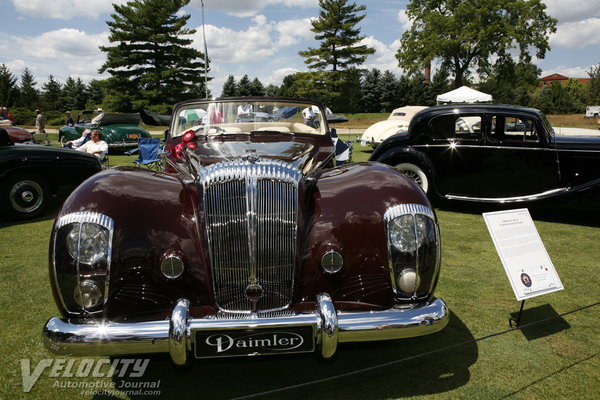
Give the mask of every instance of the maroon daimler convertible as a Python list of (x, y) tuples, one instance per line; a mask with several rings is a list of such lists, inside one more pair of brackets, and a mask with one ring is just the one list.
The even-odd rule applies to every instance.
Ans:
[(258, 355), (317, 351), (322, 358), (333, 357), (339, 343), (405, 338), (435, 333), (447, 326), (449, 313), (444, 301), (433, 297), (440, 270), (440, 236), (435, 214), (422, 190), (401, 173), (381, 163), (361, 163), (336, 166), (332, 137), (323, 113), (304, 112), (316, 104), (306, 100), (274, 98), (239, 98), (184, 102), (175, 106), (164, 151), (164, 172), (135, 168), (109, 169), (87, 180), (66, 200), (55, 221), (50, 244), (50, 274), (55, 300), (62, 317), (51, 318), (44, 327), (44, 344), (54, 353), (76, 355), (117, 355), (168, 352), (174, 364), (183, 365), (193, 358)]

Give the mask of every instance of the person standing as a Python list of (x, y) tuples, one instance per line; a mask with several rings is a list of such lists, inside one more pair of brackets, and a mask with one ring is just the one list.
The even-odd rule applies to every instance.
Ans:
[(70, 111), (66, 111), (65, 113), (67, 118), (66, 121), (66, 125), (68, 126), (72, 126), (74, 125), (74, 121), (71, 115)]
[(48, 145), (50, 145), (50, 142), (47, 134), (45, 131), (45, 122), (44, 118), (39, 109), (36, 109), (35, 112), (36, 116), (36, 120), (35, 124), (36, 128), (36, 134), (39, 135), (43, 135), (44, 138)]

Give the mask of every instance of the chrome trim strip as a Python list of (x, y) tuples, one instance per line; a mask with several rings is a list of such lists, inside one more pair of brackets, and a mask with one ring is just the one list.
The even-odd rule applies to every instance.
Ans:
[[(453, 143), (436, 144), (416, 145), (411, 146), (414, 148), (447, 148), (451, 149), (468, 148), (490, 149), (501, 150), (516, 150), (539, 151), (549, 151), (554, 152), (555, 148), (539, 147), (515, 146), (516, 147), (508, 146), (504, 146), (489, 144), (462, 144), (459, 142), (455, 142)], [(534, 143), (532, 142), (524, 142), (527, 143)]]
[(423, 214), (435, 221), (435, 215), (432, 209), (424, 205), (420, 204), (402, 204), (391, 207), (385, 211), (384, 215), (384, 220), (387, 222), (391, 221), (391, 220), (406, 214)]
[[(109, 233), (108, 243), (107, 266), (107, 272), (105, 280), (104, 303), (105, 305), (108, 299), (112, 253), (114, 227), (114, 223), (113, 219), (103, 214), (89, 211), (84, 211), (67, 214), (61, 217), (57, 220), (52, 234), (56, 240), (56, 233), (61, 228), (72, 223), (80, 223), (80, 230), (83, 223), (93, 223), (101, 226), (107, 229)], [(59, 297), (63, 308), (69, 311), (64, 301), (57, 276), (56, 265), (56, 241), (54, 239), (53, 258), (53, 270), (54, 280), (58, 288)], [(77, 263), (77, 285), (81, 288), (79, 268), (80, 263), (78, 258)], [(82, 304), (82, 312), (86, 311)]]
[(449, 311), (443, 300), (437, 299), (422, 306), (406, 309), (396, 308), (380, 311), (352, 312), (336, 312), (328, 294), (321, 294), (317, 301), (316, 313), (297, 314), (285, 317), (238, 319), (220, 319), (210, 316), (195, 319), (187, 317), (188, 304), (186, 299), (181, 299), (175, 306), (171, 320), (162, 320), (142, 322), (116, 323), (99, 320), (65, 320), (54, 317), (48, 320), (41, 336), (46, 348), (56, 354), (78, 356), (143, 354), (148, 353), (170, 353), (174, 364), (185, 362), (184, 348), (191, 352), (194, 338), (193, 330), (241, 329), (310, 326), (314, 327), (315, 343), (322, 345), (322, 355), (333, 354), (338, 343), (399, 339), (425, 335), (441, 331), (449, 323)]
[(569, 192), (571, 188), (560, 188), (558, 189), (553, 189), (542, 193), (523, 196), (510, 197), (504, 198), (485, 198), (471, 197), (456, 195), (445, 195), (444, 198), (451, 200), (473, 201), (477, 202), (488, 203), (509, 203), (514, 202), (535, 201), (544, 198), (557, 194)]

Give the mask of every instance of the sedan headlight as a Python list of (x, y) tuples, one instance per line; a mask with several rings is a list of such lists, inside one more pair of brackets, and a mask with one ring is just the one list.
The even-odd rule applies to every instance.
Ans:
[(384, 219), (386, 223), (388, 247), (388, 257), (392, 284), (395, 290), (398, 300), (412, 301), (429, 299), (433, 293), (439, 271), (441, 250), (439, 235), (439, 231), (434, 213), (430, 208), (420, 204), (405, 204), (392, 207), (385, 212)]
[(62, 216), (56, 223), (54, 234), (54, 255), (53, 259), (54, 277), (62, 303), (67, 311), (73, 313), (91, 313), (101, 311), (108, 295), (109, 275), (114, 224), (112, 219), (104, 215), (91, 212), (79, 212)]

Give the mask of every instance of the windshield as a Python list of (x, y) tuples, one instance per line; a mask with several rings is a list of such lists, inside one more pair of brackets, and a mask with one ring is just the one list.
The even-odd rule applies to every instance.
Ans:
[(202, 102), (185, 103), (175, 110), (172, 120), (171, 135), (175, 137), (183, 135), (187, 131), (192, 130), (198, 135), (247, 133), (251, 132), (305, 134), (324, 135), (327, 128), (320, 108), (313, 103), (275, 100), (271, 99), (260, 100), (254, 99), (234, 99), (232, 100), (218, 100)]

